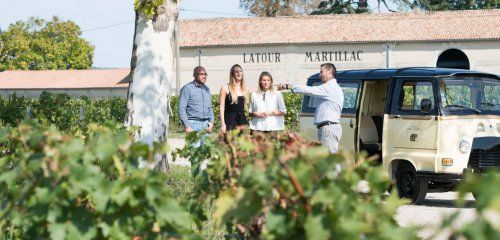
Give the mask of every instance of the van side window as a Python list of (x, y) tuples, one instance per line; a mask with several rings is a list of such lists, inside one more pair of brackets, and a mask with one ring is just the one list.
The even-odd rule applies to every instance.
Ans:
[(435, 105), (434, 98), (434, 94), (432, 84), (431, 82), (423, 81), (407, 81), (402, 84), (400, 91), (401, 95), (400, 96), (400, 100), (398, 104), (398, 109), (404, 111), (415, 111), (415, 113), (420, 112), (421, 106), (420, 106), (422, 99), (431, 99), (431, 107), (433, 110)]
[(355, 113), (356, 111), (356, 107), (358, 95), (358, 90), (359, 84), (357, 83), (339, 83), (343, 91), (344, 97), (344, 103), (342, 112), (347, 113)]
[[(344, 97), (344, 103), (342, 113), (356, 113), (356, 103), (357, 105), (359, 82), (338, 82), (343, 91)], [(304, 96), (302, 104), (302, 113), (313, 113), (317, 107), (319, 103), (319, 99), (314, 97)], [(316, 81), (311, 84), (313, 86), (321, 85), (323, 83), (320, 81)]]

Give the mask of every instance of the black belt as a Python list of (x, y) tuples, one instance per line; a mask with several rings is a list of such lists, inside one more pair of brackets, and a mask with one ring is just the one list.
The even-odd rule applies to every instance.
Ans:
[(203, 121), (207, 121), (210, 119), (208, 118), (201, 119), (195, 118), (188, 118), (188, 120)]
[(326, 121), (322, 122), (317, 125), (317, 129), (321, 129), (319, 128), (329, 125), (335, 125), (340, 123), (337, 122)]

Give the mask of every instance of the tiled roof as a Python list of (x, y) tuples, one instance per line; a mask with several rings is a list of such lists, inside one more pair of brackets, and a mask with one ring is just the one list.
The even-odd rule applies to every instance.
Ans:
[(263, 45), (286, 44), (335, 43), (403, 42), (443, 41), (476, 40), (500, 40), (500, 10), (467, 10), (461, 11), (415, 12), (405, 13), (384, 13), (332, 15), (264, 18), (228, 18), (185, 20), (180, 21), (180, 47)]
[(0, 72), (0, 89), (77, 89), (100, 88), (126, 88), (128, 87), (130, 68), (121, 68), (119, 69), (101, 69), (79, 70), (50, 70), (28, 71), (16, 70)]

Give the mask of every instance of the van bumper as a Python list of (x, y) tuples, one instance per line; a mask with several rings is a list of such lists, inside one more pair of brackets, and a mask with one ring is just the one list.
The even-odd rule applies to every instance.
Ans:
[[(438, 173), (432, 172), (418, 171), (420, 172), (416, 172), (416, 178), (419, 180), (423, 180), (431, 182), (456, 182), (460, 181), (464, 178), (464, 174), (460, 174), (448, 173)], [(468, 170), (464, 170), (464, 173), (466, 171)]]

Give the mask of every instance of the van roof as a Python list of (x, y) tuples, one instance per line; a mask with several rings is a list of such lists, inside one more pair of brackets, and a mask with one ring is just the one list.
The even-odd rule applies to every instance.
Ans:
[[(337, 72), (337, 79), (342, 80), (357, 80), (361, 79), (366, 80), (387, 80), (394, 77), (405, 77), (416, 76), (423, 77), (446, 76), (479, 76), (490, 77), (495, 78), (500, 80), (500, 78), (498, 75), (475, 71), (459, 69), (442, 68), (424, 67), (411, 67), (407, 68), (401, 68), (379, 69), (346, 70)], [(312, 79), (316, 78), (319, 79), (319, 73), (311, 76), (308, 78)]]

